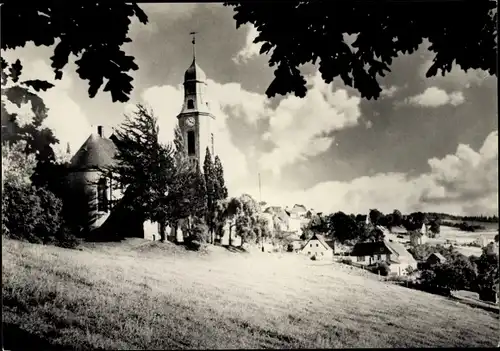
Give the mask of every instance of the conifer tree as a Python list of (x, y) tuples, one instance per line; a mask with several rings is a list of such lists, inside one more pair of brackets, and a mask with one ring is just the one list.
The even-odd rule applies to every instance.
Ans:
[(203, 168), (205, 182), (206, 188), (207, 210), (206, 217), (206, 223), (208, 226), (210, 234), (210, 243), (214, 244), (213, 243), (214, 220), (215, 218), (215, 181), (214, 166), (210, 152), (207, 146)]
[(132, 116), (126, 116), (125, 121), (115, 133), (118, 152), (115, 158), (117, 162), (106, 170), (113, 173), (114, 183), (119, 184), (126, 187), (127, 202), (126, 207), (142, 220), (151, 220), (161, 222), (165, 220), (167, 205), (167, 197), (176, 175), (173, 150), (171, 146), (161, 144), (158, 139), (159, 130), (156, 118), (153, 113), (141, 105), (137, 105), (137, 109)]
[(215, 194), (215, 200), (223, 200), (227, 198), (228, 196), (228, 191), (226, 185), (225, 187), (224, 173), (222, 164), (220, 158), (217, 156), (215, 156), (214, 165), (214, 170), (215, 186), (214, 190)]

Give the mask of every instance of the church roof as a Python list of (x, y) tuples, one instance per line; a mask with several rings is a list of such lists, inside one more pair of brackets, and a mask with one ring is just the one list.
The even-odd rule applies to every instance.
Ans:
[(117, 149), (113, 141), (93, 133), (88, 138), (72, 158), (70, 162), (70, 167), (73, 169), (80, 169), (101, 168), (111, 166), (114, 162), (114, 156), (116, 155)]
[(201, 82), (205, 82), (207, 78), (206, 75), (196, 62), (194, 58), (193, 57), (193, 61), (191, 65), (186, 71), (184, 77), (184, 81), (193, 81), (193, 80)]

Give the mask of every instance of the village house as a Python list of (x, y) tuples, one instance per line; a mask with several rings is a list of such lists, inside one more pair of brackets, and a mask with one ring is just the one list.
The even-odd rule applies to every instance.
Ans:
[(390, 230), (391, 233), (397, 235), (404, 235), (408, 234), (408, 231), (402, 226), (393, 226), (395, 227), (391, 227)]
[(389, 242), (387, 239), (382, 241), (372, 242), (360, 242), (355, 245), (351, 252), (351, 256), (356, 257), (355, 263), (362, 265), (372, 265), (378, 262), (384, 261), (389, 264), (390, 270), (391, 273), (399, 275), (406, 275), (406, 269), (410, 266), (413, 270), (417, 269), (417, 262), (401, 243), (393, 242)]
[(429, 265), (441, 264), (446, 262), (446, 258), (441, 254), (437, 252), (433, 253), (432, 253), (427, 257), (426, 262)]
[(318, 234), (314, 234), (305, 244), (300, 252), (310, 257), (314, 256), (318, 259), (325, 258), (331, 258), (333, 255), (333, 250), (326, 242), (323, 236)]

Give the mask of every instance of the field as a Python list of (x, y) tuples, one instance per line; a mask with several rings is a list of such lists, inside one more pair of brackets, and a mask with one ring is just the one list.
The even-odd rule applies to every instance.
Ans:
[(52, 346), (82, 348), (126, 349), (269, 348), (424, 347), (496, 347), (500, 327), (497, 314), (474, 308), (446, 298), (378, 281), (377, 276), (332, 262), (310, 260), (296, 254), (233, 253), (221, 248), (213, 248), (207, 253), (190, 252), (169, 243), (162, 244), (135, 239), (122, 244), (87, 245), (78, 251), (23, 243), (3, 238), (2, 247), (2, 275), (4, 347), (9, 350), (30, 349), (28, 342), (37, 342), (37, 349)]

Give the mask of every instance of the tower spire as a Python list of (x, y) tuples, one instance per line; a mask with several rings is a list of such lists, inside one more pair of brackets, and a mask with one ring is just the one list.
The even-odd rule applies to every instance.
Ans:
[(195, 54), (196, 56), (195, 45), (195, 35), (198, 33), (195, 31), (191, 32), (190, 31), (190, 35), (192, 35), (193, 52), (193, 61), (194, 61), (196, 57)]

